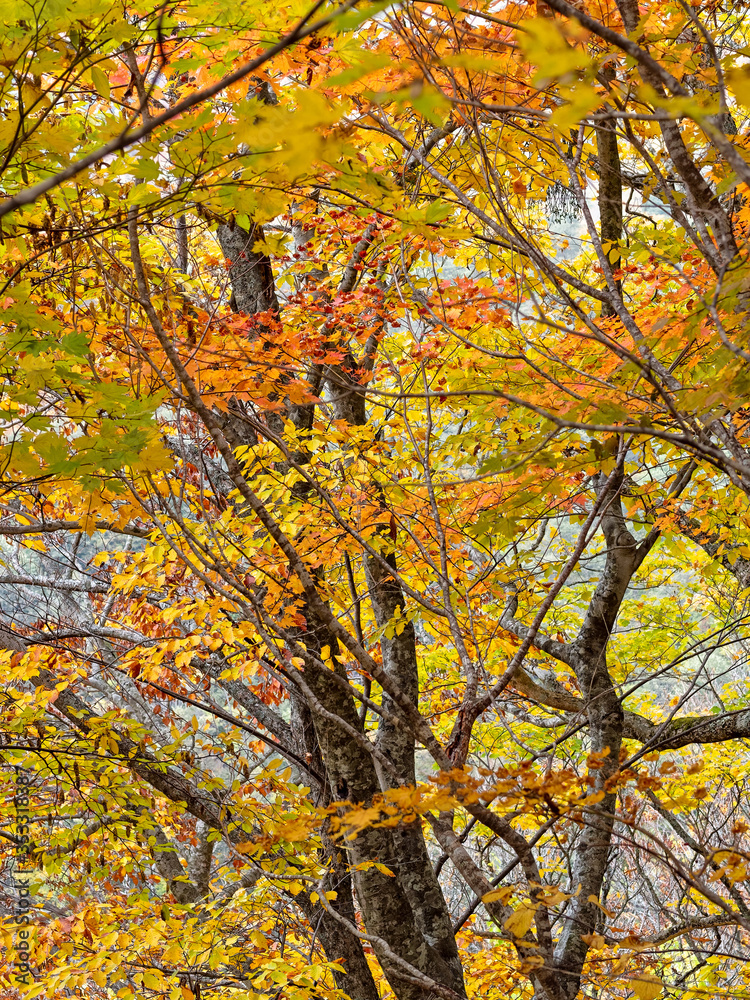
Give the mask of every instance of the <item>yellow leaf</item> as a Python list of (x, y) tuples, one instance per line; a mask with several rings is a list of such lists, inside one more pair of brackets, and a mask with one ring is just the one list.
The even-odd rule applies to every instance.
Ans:
[(109, 81), (105, 73), (99, 67), (95, 66), (91, 70), (92, 81), (99, 96), (106, 100), (110, 100), (110, 86)]
[(586, 805), (592, 805), (602, 801), (604, 799), (605, 795), (604, 791), (600, 790), (586, 797), (585, 801)]
[(610, 919), (614, 919), (614, 914), (603, 906), (599, 901), (596, 896), (589, 894), (588, 901), (596, 906)]
[(143, 939), (146, 947), (151, 948), (156, 947), (161, 941), (162, 936), (157, 927), (149, 927)]
[(663, 990), (663, 984), (658, 978), (650, 974), (643, 973), (637, 979), (631, 980), (629, 984), (638, 1000), (655, 1000), (659, 997)]
[(182, 948), (177, 943), (173, 943), (162, 955), (162, 959), (161, 960), (163, 964), (174, 964), (182, 962), (184, 959), (184, 954)]
[[(570, 894), (564, 892), (556, 887), (545, 887), (542, 894), (544, 903), (549, 906), (553, 906), (570, 898)], [(482, 897), (485, 899), (488, 897)]]
[(504, 928), (517, 938), (523, 938), (529, 930), (534, 920), (534, 914), (537, 907), (530, 903), (524, 901), (504, 923)]
[(600, 950), (605, 947), (606, 941), (605, 937), (600, 934), (594, 933), (590, 934), (582, 935), (582, 939), (589, 944), (590, 948), (594, 950)]
[(493, 890), (482, 897), (482, 902), (490, 902), (498, 900), (502, 902), (507, 902), (513, 892), (513, 887), (505, 886)]

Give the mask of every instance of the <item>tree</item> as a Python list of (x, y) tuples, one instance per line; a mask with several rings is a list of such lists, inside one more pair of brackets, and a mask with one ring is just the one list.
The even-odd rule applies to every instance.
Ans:
[(747, 46), (743, 5), (720, 3), (506, 3), (220, 7), (206, 1), (148, 9), (45, 1), (3, 11), (2, 74), (3, 461), (2, 698), (3, 987), (9, 997), (313, 998), (622, 997), (745, 995), (748, 932), (747, 667), (750, 457), (747, 438)]

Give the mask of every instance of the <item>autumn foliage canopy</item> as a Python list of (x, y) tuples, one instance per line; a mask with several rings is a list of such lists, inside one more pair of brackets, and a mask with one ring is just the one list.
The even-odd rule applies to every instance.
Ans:
[(570, 1000), (750, 997), (750, 103), (750, 9), (740, 0), (289, 0), (170, 0), (155, 7), (123, 0), (3, 0), (0, 20), (0, 1000)]

